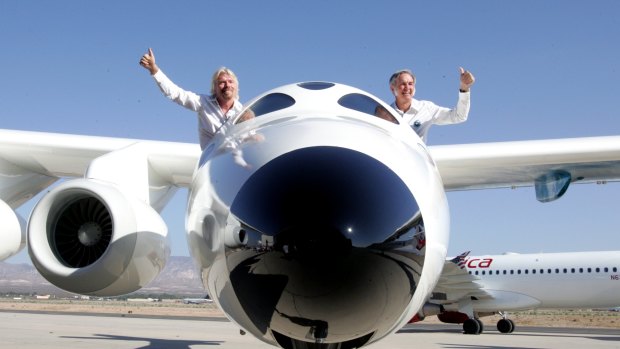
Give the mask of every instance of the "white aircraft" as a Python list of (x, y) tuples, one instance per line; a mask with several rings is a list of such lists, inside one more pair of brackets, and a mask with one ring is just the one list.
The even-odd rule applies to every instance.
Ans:
[[(61, 178), (62, 182), (43, 194), (27, 221), (28, 250), (34, 266), (51, 283), (73, 293), (102, 296), (125, 294), (143, 287), (161, 271), (169, 255), (166, 226), (159, 214), (177, 188), (188, 187), (186, 226), (188, 246), (208, 294), (235, 324), (262, 341), (285, 348), (354, 348), (373, 343), (403, 327), (426, 304), (441, 277), (447, 252), (450, 226), (446, 191), (534, 185), (539, 201), (558, 199), (571, 183), (616, 180), (620, 177), (620, 137), (605, 137), (429, 147), (379, 99), (354, 87), (324, 82), (306, 82), (270, 90), (247, 104), (247, 110), (225, 125), (203, 153), (196, 144), (190, 144), (0, 130), (0, 186), (1, 258), (13, 255), (24, 243), (24, 222), (14, 210)], [(425, 247), (416, 249), (423, 223)]]
[(542, 308), (548, 309), (611, 308), (620, 306), (620, 251), (606, 251), (604, 252), (590, 252), (523, 254), (508, 253), (501, 255), (491, 255), (468, 257), (469, 251), (447, 261), (437, 285), (428, 302), (423, 308), (410, 322), (422, 321), (425, 316), (436, 315), (442, 322), (463, 324), (464, 334), (480, 334), (484, 329), (480, 317), (498, 314), (502, 316), (497, 325), (498, 332), (509, 333), (514, 331), (514, 322), (506, 316), (508, 311)]
[(184, 304), (198, 304), (211, 303), (213, 302), (212, 298), (211, 300), (208, 296), (204, 298), (184, 298), (183, 301)]

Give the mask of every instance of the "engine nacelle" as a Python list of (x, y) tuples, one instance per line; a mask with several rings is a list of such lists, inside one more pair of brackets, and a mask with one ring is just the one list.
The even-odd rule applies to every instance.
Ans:
[(84, 179), (78, 179), (61, 184), (43, 197), (33, 210), (28, 226), (28, 240), (30, 256), (34, 265), (43, 277), (56, 286), (73, 293), (103, 296), (121, 295), (136, 291), (154, 279), (163, 268), (171, 251), (167, 239), (167, 228), (161, 216), (146, 203), (122, 192), (121, 188), (102, 182)]
[(8, 258), (14, 255), (23, 249), (26, 243), (25, 224), (23, 218), (13, 211), (10, 206), (0, 199), (0, 261)]

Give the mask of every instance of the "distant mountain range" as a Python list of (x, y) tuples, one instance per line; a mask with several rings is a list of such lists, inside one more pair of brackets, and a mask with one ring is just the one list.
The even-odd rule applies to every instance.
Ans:
[[(171, 256), (163, 271), (159, 274), (157, 278), (140, 290), (133, 294), (166, 294), (182, 296), (204, 296), (206, 293), (204, 289), (190, 257)], [(32, 265), (28, 264), (12, 264), (4, 262), (0, 262), (0, 294), (12, 293), (25, 294), (36, 294), (43, 295), (50, 294), (60, 296), (66, 296), (71, 294), (54, 286), (44, 279)]]

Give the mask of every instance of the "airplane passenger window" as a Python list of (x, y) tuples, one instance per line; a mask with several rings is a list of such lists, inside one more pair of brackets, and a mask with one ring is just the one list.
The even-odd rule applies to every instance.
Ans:
[(295, 104), (295, 100), (289, 95), (281, 93), (271, 93), (261, 98), (250, 105), (235, 122), (237, 124), (259, 116), (279, 110), (287, 108)]
[(617, 272), (617, 268), (615, 266), (613, 269), (613, 272)]
[(344, 96), (339, 99), (338, 102), (341, 106), (364, 113), (380, 118), (393, 123), (398, 124), (396, 117), (378, 102), (367, 96), (362, 94), (356, 93), (352, 93)]
[(600, 272), (600, 268), (597, 267), (596, 269), (596, 273), (599, 273)]
[(608, 272), (608, 268), (606, 266), (604, 269), (605, 274), (606, 273)]

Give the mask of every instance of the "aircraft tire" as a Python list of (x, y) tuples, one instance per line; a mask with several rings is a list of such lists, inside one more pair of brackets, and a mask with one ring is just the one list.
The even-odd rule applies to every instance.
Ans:
[(514, 323), (512, 320), (508, 319), (500, 319), (497, 323), (497, 328), (499, 332), (504, 333), (512, 333), (514, 330)]
[(481, 326), (480, 321), (472, 318), (466, 320), (463, 324), (463, 330), (464, 334), (480, 334), (481, 332)]
[(509, 333), (513, 333), (515, 329), (515, 325), (513, 321), (514, 320), (508, 319), (506, 319), (510, 322), (511, 326)]

